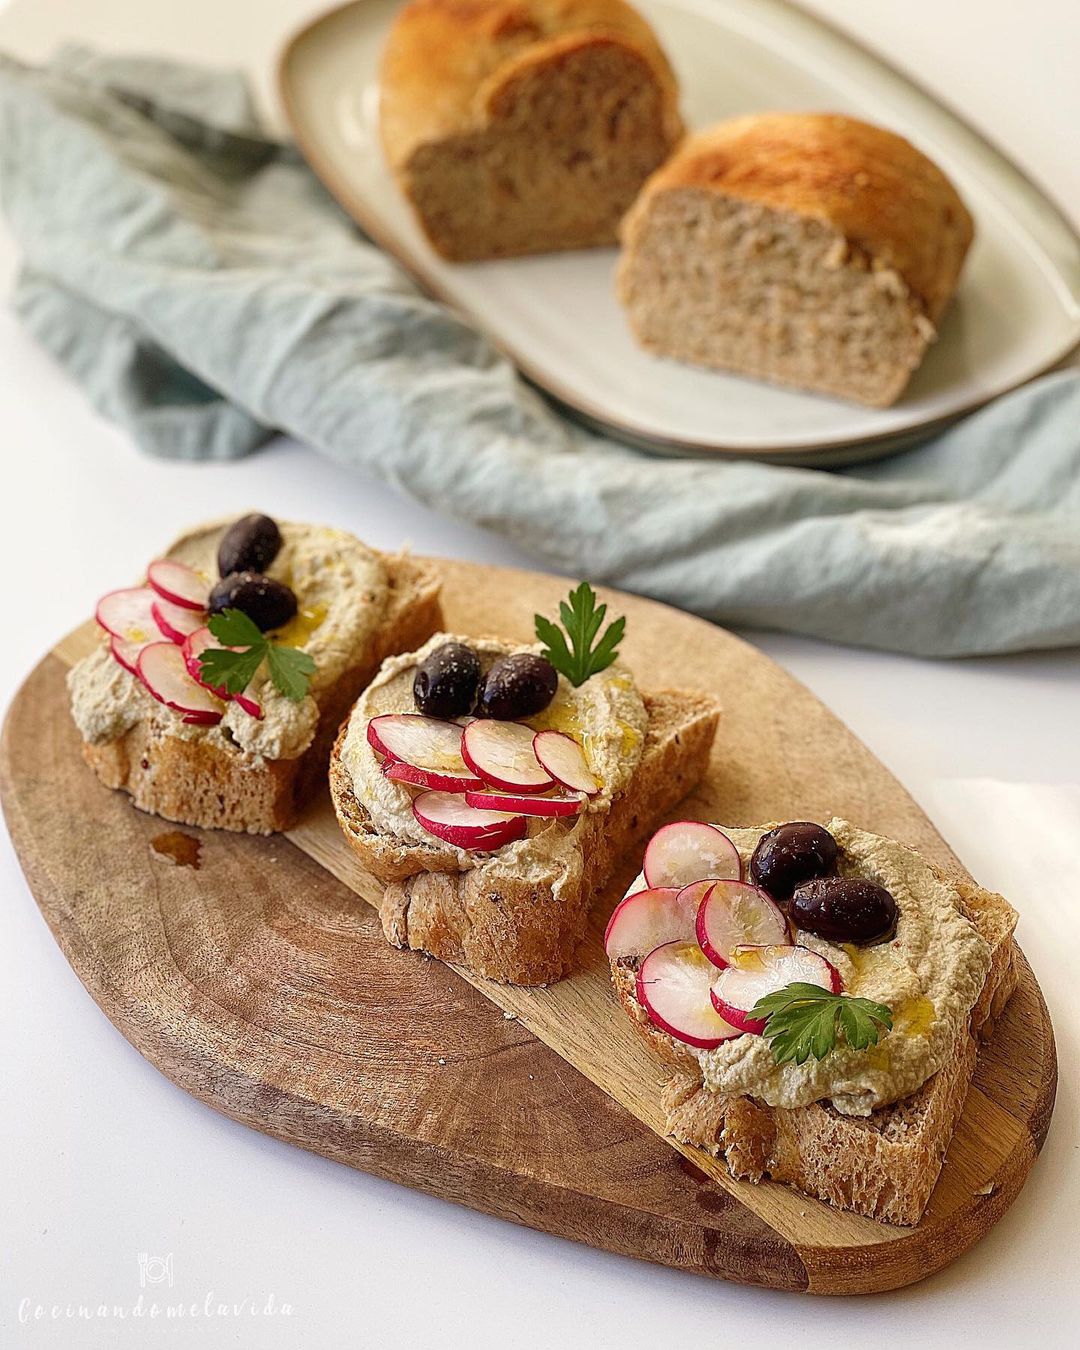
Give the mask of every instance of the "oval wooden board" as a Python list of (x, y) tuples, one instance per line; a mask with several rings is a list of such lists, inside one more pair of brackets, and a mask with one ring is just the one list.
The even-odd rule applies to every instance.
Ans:
[[(547, 990), (506, 989), (387, 945), (370, 906), (380, 892), (345, 849), (326, 799), (317, 802), (287, 839), (189, 831), (202, 843), (199, 869), (164, 862), (150, 845), (167, 827), (100, 786), (83, 764), (66, 707), (64, 672), (95, 638), (90, 624), (67, 639), (35, 669), (12, 705), (4, 730), (0, 770), (5, 814), (31, 888), (61, 948), (97, 1003), (132, 1044), (175, 1083), (233, 1119), (338, 1161), (515, 1221), (607, 1249), (741, 1282), (822, 1293), (874, 1292), (910, 1283), (949, 1263), (991, 1227), (1015, 1198), (1044, 1138), (1053, 1105), (1056, 1071), (1052, 1028), (1037, 984), (1021, 956), (1022, 982), (980, 1058), (975, 1080), (928, 1212), (914, 1229), (896, 1228), (832, 1210), (778, 1185), (737, 1183), (710, 1157), (663, 1140), (658, 1096), (663, 1077), (613, 1003), (598, 935), (589, 938), (583, 972)], [(947, 868), (963, 870), (916, 804), (855, 737), (805, 689), (757, 651), (717, 628), (653, 602), (615, 593), (605, 597), (629, 617), (625, 654), (644, 685), (697, 687), (720, 695), (726, 708), (707, 779), (679, 813), (734, 824), (838, 814), (909, 843)], [(528, 640), (534, 610), (553, 611), (566, 582), (537, 574), (446, 563), (444, 601), (448, 629)], [(632, 856), (595, 910), (598, 927), (639, 864)]]

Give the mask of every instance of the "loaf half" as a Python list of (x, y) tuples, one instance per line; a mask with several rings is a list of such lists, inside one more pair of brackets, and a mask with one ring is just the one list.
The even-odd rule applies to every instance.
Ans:
[(714, 700), (703, 695), (673, 691), (644, 696), (648, 723), (641, 761), (628, 787), (614, 798), (607, 814), (583, 814), (566, 831), (565, 842), (544, 873), (521, 876), (502, 870), (497, 852), (463, 872), (444, 851), (411, 845), (379, 833), (353, 790), (351, 778), (339, 756), (345, 729), (332, 756), (330, 774), (332, 799), (345, 837), (366, 870), (387, 885), (380, 911), (385, 936), (395, 945), (425, 951), (444, 960), (462, 963), (488, 978), (505, 983), (539, 985), (553, 982), (571, 971), (576, 950), (585, 933), (591, 902), (618, 862), (699, 782), (706, 770), (720, 712)]
[(476, 260), (616, 243), (618, 223), (649, 174), (663, 162), (682, 134), (674, 75), (649, 25), (623, 0), (414, 0), (401, 11), (389, 34), (381, 69), (381, 136), (387, 160), (435, 249), (449, 260)]
[(775, 1108), (748, 1097), (723, 1098), (705, 1088), (697, 1062), (687, 1047), (654, 1026), (636, 997), (636, 964), (624, 958), (611, 965), (615, 992), (639, 1033), (673, 1071), (664, 1090), (667, 1132), (681, 1142), (692, 1144), (725, 1159), (733, 1177), (758, 1182), (767, 1176), (840, 1208), (899, 1225), (915, 1225), (924, 1213), (962, 1111), (976, 1062), (978, 1036), (988, 1034), (994, 1020), (1016, 988), (1018, 978), (1013, 937), (1017, 914), (1001, 896), (948, 878), (960, 894), (963, 910), (992, 950), (991, 965), (983, 991), (970, 1016), (969, 1031), (959, 1039), (952, 1057), (914, 1095), (863, 1118), (842, 1115), (826, 1102), (795, 1108)]
[(438, 576), (428, 563), (404, 556), (384, 557), (391, 589), (384, 619), (363, 661), (345, 670), (339, 679), (319, 695), (319, 726), (311, 744), (298, 759), (253, 761), (246, 754), (202, 740), (186, 740), (162, 733), (151, 718), (139, 721), (118, 739), (98, 744), (83, 742), (83, 757), (105, 786), (127, 792), (138, 809), (182, 824), (266, 835), (291, 827), (300, 808), (324, 780), (331, 746), (344, 715), (387, 656), (421, 645), (442, 624)]
[(725, 369), (873, 406), (889, 406), (900, 396), (927, 349), (956, 285), (973, 235), (973, 221), (953, 185), (938, 167), (900, 136), (837, 114), (775, 114), (739, 118), (687, 139), (668, 163), (652, 176), (624, 223), (618, 290), (637, 340), (654, 353), (701, 366)]

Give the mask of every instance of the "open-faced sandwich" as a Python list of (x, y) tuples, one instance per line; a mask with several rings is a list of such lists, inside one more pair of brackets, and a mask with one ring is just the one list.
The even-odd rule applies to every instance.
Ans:
[(976, 1035), (1005, 1004), (1016, 986), (1012, 936), (1017, 915), (1002, 897), (948, 877), (909, 848), (835, 818), (826, 827), (810, 821), (724, 831), (702, 822), (681, 822), (660, 829), (646, 848), (643, 871), (612, 915), (605, 937), (616, 993), (642, 1035), (675, 1070), (664, 1091), (669, 1134), (725, 1158), (732, 1176), (756, 1182), (768, 1176), (841, 1208), (893, 1223), (915, 1224), (925, 1209), (961, 1113), (977, 1057)]
[(439, 633), (418, 651), (389, 660), (356, 704), (330, 761), (332, 797), (345, 836), (367, 870), (387, 885), (380, 912), (386, 937), (397, 945), (425, 951), (499, 981), (533, 985), (551, 982), (568, 973), (585, 930), (590, 901), (625, 851), (695, 786), (705, 770), (720, 713), (712, 697), (683, 691), (642, 692), (615, 653), (625, 625), (621, 618), (603, 630), (605, 610), (584, 583), (559, 607), (565, 630), (537, 615), (538, 645)]
[(265, 834), (286, 828), (326, 768), (332, 739), (347, 709), (387, 655), (422, 642), (441, 622), (438, 581), (430, 565), (402, 556), (382, 556), (342, 530), (250, 516), (209, 525), (185, 536), (150, 565), (143, 585), (104, 595), (95, 610), (102, 641), (68, 675), (72, 710), (87, 762), (105, 785), (127, 791), (138, 808), (180, 823)]

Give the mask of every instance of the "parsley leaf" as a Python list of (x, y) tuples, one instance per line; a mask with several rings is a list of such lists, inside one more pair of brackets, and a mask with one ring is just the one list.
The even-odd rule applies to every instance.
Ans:
[(266, 655), (271, 678), (276, 688), (286, 697), (294, 701), (301, 701), (307, 692), (309, 680), (316, 670), (316, 663), (309, 654), (299, 649), (270, 644)]
[(233, 607), (210, 617), (208, 627), (215, 638), (224, 645), (220, 648), (207, 648), (199, 656), (200, 671), (205, 683), (231, 694), (238, 694), (246, 690), (265, 659), (272, 684), (287, 698), (298, 703), (307, 693), (310, 678), (317, 666), (309, 653), (272, 643), (248, 616)]
[(610, 666), (616, 658), (617, 648), (625, 633), (625, 618), (621, 617), (611, 623), (596, 643), (607, 612), (606, 604), (596, 604), (597, 596), (588, 582), (582, 582), (559, 607), (563, 628), (541, 615), (535, 615), (535, 632), (544, 647), (543, 654), (555, 668), (576, 686)]
[(224, 646), (235, 647), (250, 647), (263, 645), (266, 641), (263, 633), (249, 616), (239, 609), (231, 608), (210, 616), (208, 626), (211, 632)]
[(851, 1049), (864, 1049), (878, 1042), (882, 1029), (891, 1030), (893, 1017), (888, 1007), (865, 998), (836, 994), (809, 983), (796, 982), (761, 998), (750, 1012), (753, 1017), (766, 1020), (762, 1035), (770, 1042), (776, 1064), (792, 1061), (801, 1066), (811, 1055), (820, 1061), (834, 1048), (840, 1035)]
[(263, 659), (262, 645), (243, 650), (235, 650), (211, 648), (205, 649), (198, 658), (202, 680), (216, 689), (223, 689), (230, 694), (242, 693), (254, 677)]

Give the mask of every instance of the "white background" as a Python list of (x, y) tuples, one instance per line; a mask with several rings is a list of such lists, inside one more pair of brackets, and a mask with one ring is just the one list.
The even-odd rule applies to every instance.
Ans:
[[(1022, 910), (1021, 938), (1045, 988), (1058, 1031), (1063, 1084), (1050, 1141), (1022, 1197), (988, 1239), (946, 1272), (896, 1296), (842, 1301), (808, 1300), (747, 1290), (634, 1263), (516, 1228), (344, 1169), (242, 1129), (186, 1097), (140, 1059), (97, 1010), (54, 946), (27, 890), (5, 834), (0, 834), (0, 1344), (76, 1347), (170, 1346), (337, 1347), (699, 1345), (808, 1345), (870, 1338), (931, 1346), (1073, 1345), (1080, 1308), (1075, 1272), (1078, 1150), (1076, 1060), (1080, 1038), (1073, 950), (1080, 879), (1078, 652), (937, 664), (760, 633), (753, 640), (813, 688), (917, 795), (983, 883), (1006, 890)], [(87, 616), (93, 601), (193, 519), (255, 507), (294, 518), (333, 521), (377, 544), (492, 562), (527, 563), (510, 545), (442, 519), (289, 443), (231, 466), (180, 466), (149, 461), (99, 418), (0, 308), (0, 435), (5, 476), (0, 503), (0, 572), (9, 587), (0, 666), (0, 704), (55, 638)], [(1075, 0), (814, 0), (813, 8), (842, 22), (960, 108), (1047, 185), (1076, 220), (1080, 214), (1075, 128), (1080, 124), (1080, 38)], [(293, 0), (0, 0), (0, 48), (38, 57), (63, 35), (265, 70), (283, 34), (318, 6)], [(139, 1294), (138, 1252), (173, 1257), (173, 1299), (289, 1301), (291, 1318), (204, 1321), (199, 1324), (19, 1324), (20, 1303), (132, 1302)], [(16, 255), (0, 224), (0, 290), (9, 286)]]

